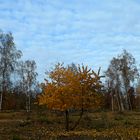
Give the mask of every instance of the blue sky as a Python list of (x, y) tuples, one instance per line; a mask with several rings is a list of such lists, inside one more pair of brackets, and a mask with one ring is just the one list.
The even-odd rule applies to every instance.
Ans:
[(18, 49), (22, 50), (23, 54), (23, 59), (34, 59), (36, 62), (38, 67), (39, 79), (41, 82), (44, 78), (44, 72), (47, 70), (57, 62), (63, 62), (67, 64), (72, 62), (77, 63), (88, 65), (94, 69), (97, 70), (100, 65), (103, 71), (108, 67), (109, 63), (113, 56), (117, 56), (117, 54), (121, 53), (124, 48), (133, 54), (139, 64), (140, 58), (140, 0), (0, 0), (0, 29), (6, 32), (11, 31), (15, 39), (15, 42)]

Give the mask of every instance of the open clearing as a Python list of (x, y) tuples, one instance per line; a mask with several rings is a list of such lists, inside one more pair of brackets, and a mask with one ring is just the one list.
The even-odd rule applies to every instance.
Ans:
[[(36, 140), (44, 140), (48, 139), (53, 140), (51, 139), (58, 140), (68, 139), (71, 140), (91, 140), (95, 138), (98, 139), (122, 139), (120, 138), (127, 139), (132, 139), (136, 140), (140, 139), (140, 112), (127, 112), (121, 113), (103, 112), (87, 113), (84, 115), (80, 124), (74, 131), (66, 132), (64, 126), (64, 122), (65, 122), (63, 114), (59, 113), (41, 112), (31, 112), (30, 114), (25, 112), (1, 112), (0, 115), (0, 140), (29, 140), (27, 139)], [(77, 113), (73, 113), (70, 117), (70, 126), (73, 126), (74, 122), (78, 119), (78, 115)]]

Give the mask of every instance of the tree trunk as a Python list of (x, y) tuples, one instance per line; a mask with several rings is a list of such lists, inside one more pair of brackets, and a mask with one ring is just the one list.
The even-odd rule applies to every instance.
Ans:
[(25, 96), (27, 96), (26, 99), (26, 111), (29, 112), (29, 104), (28, 106), (29, 101), (28, 94)]
[(31, 109), (31, 99), (29, 94), (28, 103), (28, 110), (30, 113)]
[(120, 102), (118, 93), (116, 89), (115, 89), (116, 101), (117, 99), (118, 110), (121, 111)]
[(128, 109), (131, 110), (132, 110), (132, 106), (129, 93), (127, 93), (127, 97)]
[(112, 91), (111, 96), (111, 110), (114, 111), (114, 95)]
[(2, 109), (2, 107), (3, 95), (2, 91), (0, 97), (0, 113)]
[(84, 111), (84, 109), (82, 107), (79, 119), (77, 121), (71, 130), (74, 130), (79, 124), (82, 118)]
[(26, 99), (26, 112), (28, 112), (28, 104)]
[(120, 103), (121, 110), (123, 113), (124, 109), (124, 105), (123, 104), (122, 97), (121, 93), (119, 93)]
[(83, 103), (84, 101), (83, 100), (84, 90), (82, 85), (82, 98), (81, 103), (82, 103), (80, 117), (79, 118), (71, 130), (74, 130), (79, 124), (82, 118), (84, 110), (84, 106)]
[(121, 94), (118, 90), (115, 90), (115, 92), (117, 96), (117, 101), (118, 107), (120, 112), (124, 111), (124, 107)]
[(30, 94), (25, 95), (27, 96), (26, 103), (26, 111), (29, 112), (31, 111), (31, 99)]
[(69, 131), (69, 113), (67, 109), (65, 112), (65, 125), (66, 131)]

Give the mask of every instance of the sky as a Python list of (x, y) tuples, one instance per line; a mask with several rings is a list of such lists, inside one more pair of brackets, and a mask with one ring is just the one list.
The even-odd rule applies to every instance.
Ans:
[(18, 49), (23, 52), (23, 59), (26, 60), (26, 59), (35, 60), (37, 64), (38, 79), (42, 82), (45, 77), (45, 71), (50, 69), (52, 66), (58, 62), (64, 62), (66, 65), (71, 63), (88, 65), (95, 71), (101, 66), (104, 72), (107, 68), (111, 59), (121, 53), (124, 48), (129, 52), (136, 58), (136, 62), (140, 65), (140, 0), (0, 0), (0, 29), (5, 32), (9, 32), (9, 31), (13, 33), (15, 43)]

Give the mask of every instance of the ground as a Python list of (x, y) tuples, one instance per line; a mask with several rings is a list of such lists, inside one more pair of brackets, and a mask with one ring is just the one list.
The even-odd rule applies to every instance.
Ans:
[[(140, 112), (125, 112), (121, 113), (115, 112), (93, 112), (87, 113), (87, 112), (84, 114), (80, 124), (77, 128), (73, 131), (66, 132), (65, 129), (64, 124), (65, 122), (63, 113), (55, 112), (49, 112), (51, 111), (43, 112), (39, 111), (34, 111), (30, 113), (26, 113), (25, 111), (16, 112), (6, 111), (5, 111), (0, 113), (0, 140), (54, 140), (62, 140), (66, 139), (71, 140), (91, 140), (95, 138), (100, 140), (105, 139), (109, 140), (114, 139), (123, 139), (121, 138), (128, 140), (128, 139), (139, 140), (140, 138)], [(70, 127), (74, 126), (74, 122), (79, 118), (78, 113), (72, 113), (70, 117)]]

